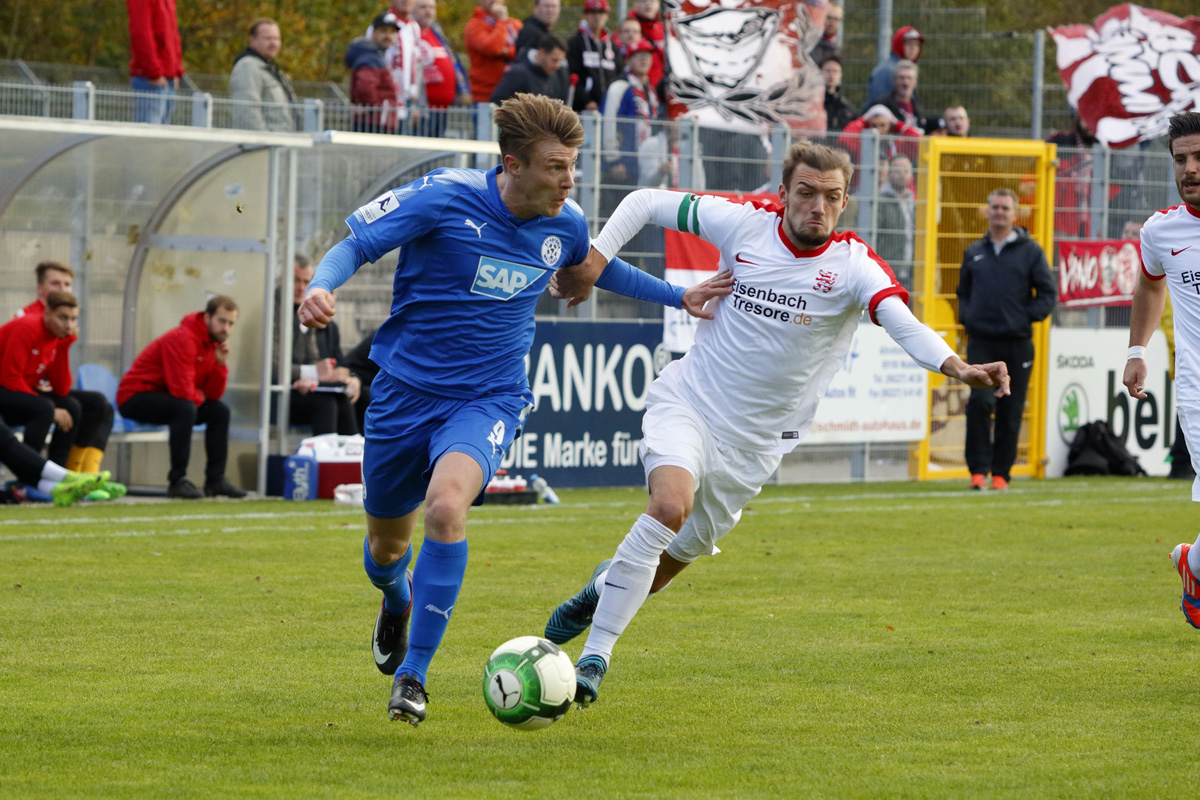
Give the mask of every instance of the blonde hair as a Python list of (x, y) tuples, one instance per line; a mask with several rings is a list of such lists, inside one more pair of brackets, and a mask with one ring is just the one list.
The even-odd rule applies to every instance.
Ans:
[(840, 170), (844, 174), (847, 190), (853, 174), (853, 166), (846, 152), (823, 145), (815, 144), (807, 140), (799, 140), (790, 147), (784, 158), (782, 166), (782, 184), (787, 187), (797, 166), (802, 163), (821, 172)]
[(538, 142), (546, 140), (560, 143), (568, 147), (575, 148), (581, 147), (585, 140), (584, 131), (577, 114), (559, 100), (540, 95), (519, 93), (503, 102), (494, 112), (494, 120), (499, 130), (498, 142), (502, 158), (511, 154), (522, 164), (528, 163)]

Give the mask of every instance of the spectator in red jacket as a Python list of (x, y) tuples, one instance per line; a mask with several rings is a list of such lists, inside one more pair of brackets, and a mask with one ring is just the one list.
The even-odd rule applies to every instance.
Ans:
[(173, 98), (183, 74), (182, 49), (177, 20), (175, 0), (126, 0), (130, 38), (130, 71), (133, 90), (139, 94), (135, 102), (134, 121), (158, 124), (169, 124), (173, 103)]
[(106, 442), (112, 419), (97, 413), (85, 414), (81, 402), (69, 395), (72, 383), (68, 348), (77, 339), (78, 303), (70, 292), (54, 291), (45, 296), (43, 313), (27, 313), (0, 327), (0, 416), (11, 425), (26, 425), (25, 443), (40, 453), (52, 423), (56, 428), (48, 453), (50, 460), (65, 465), (75, 441), (82, 441), (91, 447), (99, 436)]
[(397, 121), (394, 110), (397, 100), (397, 91), (393, 75), (383, 55), (396, 40), (399, 29), (399, 21), (390, 11), (374, 17), (370, 37), (362, 37), (351, 42), (345, 54), (345, 65), (352, 70), (350, 99), (353, 105), (359, 107), (352, 111), (353, 130), (361, 132), (395, 133)]
[[(863, 116), (847, 124), (838, 140), (838, 146), (848, 152), (856, 169), (861, 165), (861, 135), (868, 128), (878, 131), (881, 136), (890, 136), (919, 138), (923, 135), (920, 130), (900, 120), (885, 105), (877, 104), (867, 109)], [(882, 145), (883, 151), (881, 158), (889, 160), (898, 153), (916, 161), (915, 143), (909, 146), (896, 140), (888, 140)]]
[(464, 43), (470, 62), (468, 74), (472, 98), (477, 103), (488, 103), (506, 68), (516, 55), (516, 39), (522, 27), (520, 22), (509, 17), (508, 10), (503, 0), (479, 0), (471, 18), (464, 27)]
[[(69, 400), (74, 402), (69, 411), (80, 425), (75, 431), (58, 429), (51, 444), (52, 461), (64, 454), (63, 446), (69, 449), (62, 464), (70, 471), (94, 473), (99, 471), (114, 419), (113, 409), (104, 395), (98, 392), (71, 389), (68, 393)], [(74, 273), (70, 267), (57, 261), (43, 261), (35, 267), (37, 299), (17, 312), (16, 317), (32, 316), (41, 318), (46, 308), (46, 300), (51, 292), (71, 293)]]
[[(180, 325), (151, 342), (137, 357), (119, 384), (117, 395), (118, 407), (122, 415), (137, 422), (168, 426), (170, 447), (169, 498), (192, 499), (208, 496), (244, 497), (246, 493), (235, 487), (225, 478), (230, 410), (220, 399), (224, 393), (228, 375), (227, 361), (230, 350), (227, 339), (237, 320), (238, 306), (232, 298), (222, 295), (211, 298), (203, 312), (196, 312), (183, 317)], [(206, 481), (203, 493), (186, 478), (193, 425), (205, 424)]]

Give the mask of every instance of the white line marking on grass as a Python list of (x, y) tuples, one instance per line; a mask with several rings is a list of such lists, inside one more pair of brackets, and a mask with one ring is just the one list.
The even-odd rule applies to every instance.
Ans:
[[(231, 526), (218, 529), (212, 528), (176, 529), (157, 531), (144, 531), (130, 530), (103, 532), (78, 532), (23, 534), (0, 536), (0, 541), (24, 541), (47, 540), (113, 538), (141, 538), (157, 536), (184, 536), (206, 534), (242, 533), (252, 531), (279, 531), (277, 527), (263, 526)], [(320, 529), (310, 526), (288, 526), (288, 532), (299, 531), (311, 531)]]
[(277, 519), (297, 517), (328, 517), (333, 518), (352, 515), (356, 510), (361, 514), (361, 509), (342, 510), (321, 512), (316, 511), (298, 512), (252, 512), (240, 513), (167, 515), (163, 516), (101, 517), (56, 517), (44, 519), (30, 519), (26, 520), (12, 519), (0, 520), (0, 525), (49, 525), (60, 526), (65, 525), (120, 524), (171, 521), (262, 519)]

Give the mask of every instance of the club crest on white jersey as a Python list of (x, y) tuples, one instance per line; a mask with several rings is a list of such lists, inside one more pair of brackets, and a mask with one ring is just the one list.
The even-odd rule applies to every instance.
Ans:
[(535, 267), (528, 266), (486, 256), (481, 256), (471, 292), (506, 301), (511, 299), (526, 289), (536, 284), (547, 274), (545, 270)]

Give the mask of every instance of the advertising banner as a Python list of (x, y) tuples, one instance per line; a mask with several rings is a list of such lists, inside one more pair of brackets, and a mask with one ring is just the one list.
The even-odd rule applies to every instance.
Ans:
[(655, 320), (639, 322), (538, 321), (535, 339), (527, 360), (527, 370), (536, 405), (525, 427), (500, 465), (511, 474), (540, 475), (553, 487), (639, 485), (645, 481), (637, 450), (641, 439), (641, 418), (649, 385), (671, 358), (661, 344), (662, 326)]
[(916, 363), (884, 330), (864, 318), (842, 363), (825, 394), (803, 444), (913, 442), (924, 439), (927, 423), (927, 371)]
[(1074, 308), (1089, 306), (1127, 306), (1131, 303), (1140, 268), (1140, 242), (1133, 240), (1113, 240), (1109, 241), (1081, 241), (1060, 243), (1058, 247), (1058, 302), (1061, 307)]
[(1170, 466), (1165, 460), (1175, 433), (1174, 387), (1168, 372), (1168, 357), (1165, 339), (1159, 331), (1154, 334), (1147, 347), (1146, 361), (1149, 369), (1145, 390), (1147, 397), (1139, 400), (1129, 396), (1121, 383), (1128, 340), (1128, 329), (1051, 328), (1050, 337), (1046, 446), (1046, 477), (1061, 477), (1066, 467), (1069, 447), (1079, 427), (1094, 420), (1104, 420), (1150, 476), (1165, 476)]

